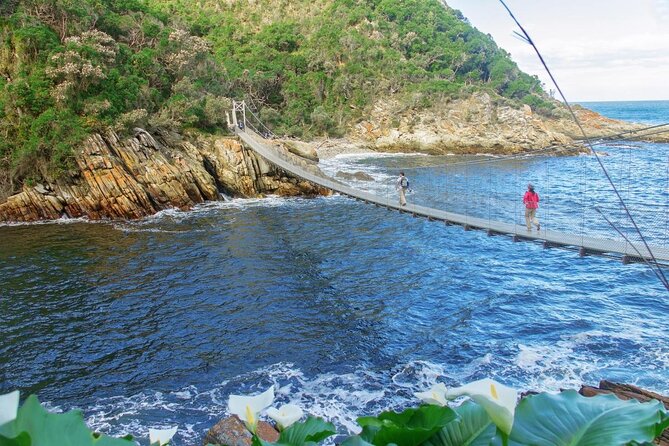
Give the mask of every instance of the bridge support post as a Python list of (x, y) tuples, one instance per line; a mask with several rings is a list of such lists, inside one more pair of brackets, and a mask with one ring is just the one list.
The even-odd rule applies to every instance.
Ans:
[[(246, 110), (245, 101), (233, 101), (232, 122), (235, 128), (244, 129), (246, 126)], [(238, 121), (237, 112), (242, 112), (242, 121), (241, 123)]]
[(632, 263), (632, 257), (628, 255), (623, 255), (622, 258), (622, 263), (625, 265)]
[(466, 223), (463, 227), (465, 231), (471, 231), (472, 229), (473, 228), (469, 225), (467, 224)]
[(580, 247), (579, 250), (579, 256), (581, 257), (585, 257), (587, 255), (587, 251), (584, 247)]
[(512, 237), (512, 241), (515, 242), (520, 242), (521, 240), (521, 238), (516, 234), (515, 233)]

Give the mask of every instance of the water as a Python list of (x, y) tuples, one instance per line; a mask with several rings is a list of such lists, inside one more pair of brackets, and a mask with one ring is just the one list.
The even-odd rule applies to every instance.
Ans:
[[(343, 433), (354, 429), (355, 417), (417, 403), (412, 394), (438, 381), (451, 386), (488, 376), (521, 389), (552, 390), (610, 379), (669, 393), (669, 331), (664, 317), (669, 311), (668, 295), (648, 268), (596, 257), (581, 258), (567, 250), (546, 250), (534, 243), (512, 243), (507, 239), (401, 215), (340, 197), (310, 199), (237, 200), (203, 205), (190, 212), (168, 211), (138, 222), (64, 222), (0, 227), (0, 393), (19, 388), (24, 394), (35, 393), (56, 410), (82, 409), (91, 427), (113, 435), (132, 434), (145, 440), (148, 427), (180, 426), (176, 445), (200, 445), (205, 431), (226, 414), (228, 394), (258, 392), (275, 384), (279, 403), (292, 402), (335, 423)], [(528, 179), (536, 183), (542, 199), (542, 224), (565, 230), (593, 230), (610, 236), (612, 230), (597, 217), (583, 212), (581, 195), (603, 200), (606, 211), (616, 207), (590, 157), (530, 159), (495, 165), (455, 164), (482, 157), (348, 156), (325, 163), (325, 170), (365, 170), (378, 180), (357, 186), (393, 195), (392, 181), (399, 169), (406, 169), (415, 191), (409, 200), (507, 218), (522, 225), (522, 214), (515, 207)], [(617, 143), (601, 148), (614, 177), (634, 204), (634, 211), (654, 242), (665, 246), (667, 144)], [(477, 198), (494, 191), (490, 205)], [(628, 174), (631, 159), (636, 173)]]
[(603, 115), (614, 119), (631, 120), (635, 122), (651, 125), (665, 124), (669, 122), (669, 101), (640, 101), (598, 102), (583, 102), (579, 104)]

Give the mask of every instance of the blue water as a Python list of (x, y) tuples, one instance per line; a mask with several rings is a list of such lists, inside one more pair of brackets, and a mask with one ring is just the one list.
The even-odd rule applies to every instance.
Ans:
[(669, 101), (638, 101), (584, 102), (578, 103), (581, 105), (613, 119), (630, 120), (635, 122), (653, 125), (669, 123)]
[[(412, 393), (439, 381), (451, 386), (489, 376), (520, 389), (555, 390), (606, 379), (631, 383), (669, 393), (669, 294), (646, 266), (597, 257), (579, 257), (575, 252), (541, 247), (398, 214), (339, 197), (312, 199), (237, 200), (203, 205), (190, 212), (169, 211), (138, 222), (95, 223), (73, 222), (0, 227), (0, 393), (19, 388), (25, 394), (36, 393), (55, 410), (82, 409), (90, 425), (106, 433), (146, 437), (147, 428), (180, 425), (176, 445), (200, 445), (205, 431), (224, 415), (229, 393), (257, 392), (275, 384), (279, 403), (295, 402), (312, 414), (326, 417), (346, 432), (358, 416), (416, 403)], [(484, 157), (346, 156), (323, 163), (324, 170), (365, 170), (378, 181), (360, 185), (395, 200), (392, 182), (399, 168), (406, 170), (412, 182), (411, 201), (523, 224), (519, 200), (527, 181), (534, 181), (542, 198), (540, 218), (549, 229), (617, 236), (592, 208), (595, 201), (626, 231), (628, 230), (592, 157), (535, 158), (473, 165)], [(604, 161), (652, 242), (666, 247), (669, 145), (619, 142), (601, 148)], [(640, 122), (638, 114), (624, 116)]]

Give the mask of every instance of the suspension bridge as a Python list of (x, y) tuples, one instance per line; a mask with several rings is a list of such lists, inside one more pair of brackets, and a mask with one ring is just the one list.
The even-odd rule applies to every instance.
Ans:
[(462, 213), (448, 211), (411, 203), (400, 206), (397, 193), (381, 195), (358, 189), (325, 174), (316, 169), (308, 169), (297, 164), (285, 150), (278, 147), (275, 141), (275, 135), (249, 110), (244, 102), (235, 101), (233, 105), (232, 120), (228, 119), (229, 125), (246, 145), (269, 162), (294, 176), (331, 190), (339, 194), (371, 205), (449, 225), (460, 225), (466, 230), (477, 230), (484, 231), (490, 236), (508, 236), (514, 241), (531, 241), (542, 243), (544, 248), (564, 248), (577, 251), (580, 256), (597, 255), (619, 258), (623, 263), (652, 261), (664, 266), (669, 266), (669, 249), (665, 246), (630, 239), (619, 230), (619, 239), (603, 237), (598, 234), (591, 235), (582, 230), (577, 233), (550, 230), (550, 221), (542, 221), (542, 230), (528, 231), (524, 223), (501, 221), (491, 214), (486, 218), (466, 212)]

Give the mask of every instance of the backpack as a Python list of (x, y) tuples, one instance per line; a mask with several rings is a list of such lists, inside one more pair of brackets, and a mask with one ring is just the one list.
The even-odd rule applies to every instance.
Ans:
[(401, 180), (400, 185), (402, 187), (408, 189), (409, 187), (409, 181), (407, 177), (403, 177)]

